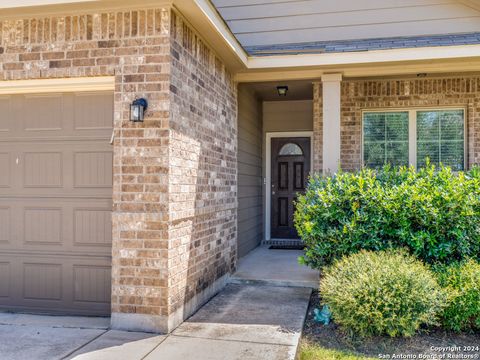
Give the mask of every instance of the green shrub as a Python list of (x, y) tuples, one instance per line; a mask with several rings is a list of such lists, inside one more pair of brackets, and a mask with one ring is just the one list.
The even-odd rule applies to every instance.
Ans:
[(368, 336), (386, 334), (393, 337), (398, 336), (412, 336), (422, 324), (436, 324), (437, 315), (442, 309), (444, 302), (444, 296), (433, 274), (418, 260), (403, 251), (394, 251), (389, 250), (376, 252), (363, 251), (337, 261), (326, 269), (320, 283), (320, 293), (323, 302), (330, 307), (334, 321), (349, 330), (363, 337)]
[(379, 250), (391, 248), (406, 248), (413, 254), (428, 263), (446, 263), (458, 261), (469, 257), (480, 258), (480, 172), (477, 167), (468, 172), (453, 173), (449, 168), (442, 168), (437, 171), (432, 165), (417, 171), (413, 168), (393, 168), (387, 167), (378, 171), (367, 169), (354, 173), (340, 173), (333, 177), (313, 176), (305, 195), (300, 196), (296, 204), (295, 224), (300, 236), (306, 244), (306, 253), (303, 259), (309, 265), (317, 268), (343, 256), (357, 252), (362, 249), (371, 250)]
[(469, 260), (462, 263), (450, 265), (451, 266), (437, 268), (438, 280), (447, 296), (447, 301), (448, 305), (444, 310), (441, 321), (444, 327), (456, 331), (480, 329), (480, 264), (473, 260)]

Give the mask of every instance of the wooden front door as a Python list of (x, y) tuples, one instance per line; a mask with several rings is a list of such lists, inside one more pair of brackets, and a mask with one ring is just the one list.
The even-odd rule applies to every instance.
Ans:
[(295, 239), (299, 237), (293, 225), (294, 201), (299, 193), (304, 193), (307, 183), (310, 170), (310, 138), (301, 137), (293, 137), (289, 138), (273, 138), (271, 144), (271, 161), (272, 167), (271, 172), (272, 176), (271, 183), (271, 238), (277, 238)]

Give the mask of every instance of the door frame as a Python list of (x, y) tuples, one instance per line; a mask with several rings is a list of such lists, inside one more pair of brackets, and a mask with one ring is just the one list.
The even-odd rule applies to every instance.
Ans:
[(311, 149), (310, 154), (310, 173), (312, 172), (313, 158), (313, 131), (293, 131), (289, 132), (266, 132), (266, 140), (265, 144), (266, 148), (266, 166), (265, 173), (266, 175), (264, 184), (265, 186), (265, 225), (264, 223), (265, 239), (266, 241), (271, 240), (271, 164), (271, 142), (272, 138), (298, 138), (305, 137), (310, 138), (310, 145)]

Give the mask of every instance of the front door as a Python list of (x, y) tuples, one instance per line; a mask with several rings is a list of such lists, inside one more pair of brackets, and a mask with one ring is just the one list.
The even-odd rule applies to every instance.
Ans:
[(271, 224), (271, 237), (276, 238), (295, 239), (299, 237), (293, 225), (294, 201), (299, 193), (304, 193), (307, 183), (310, 170), (310, 138), (304, 137), (290, 137), (288, 138), (272, 138), (271, 147), (271, 161), (272, 167), (271, 172), (272, 176), (271, 185), (271, 205), (272, 209)]

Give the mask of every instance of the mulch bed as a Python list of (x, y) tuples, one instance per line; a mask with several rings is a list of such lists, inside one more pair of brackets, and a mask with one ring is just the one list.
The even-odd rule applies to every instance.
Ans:
[[(428, 329), (421, 330), (419, 334), (410, 338), (402, 338), (376, 337), (368, 339), (360, 339), (340, 329), (338, 325), (332, 323), (327, 326), (314, 322), (313, 308), (320, 308), (320, 300), (317, 292), (315, 291), (312, 296), (310, 302), (307, 319), (304, 327), (303, 340), (309, 343), (315, 343), (327, 349), (347, 351), (371, 357), (379, 358), (388, 358), (392, 359), (393, 354), (400, 355), (416, 355), (416, 357), (404, 357), (406, 359), (422, 359), (422, 355), (433, 354), (432, 359), (480, 359), (480, 351), (477, 349), (466, 349), (463, 347), (480, 347), (480, 332), (466, 334), (466, 333), (459, 334), (439, 329)], [(438, 350), (438, 347), (448, 347), (455, 346), (459, 347), (459, 351), (445, 350)], [(380, 354), (386, 355), (386, 357), (381, 357)], [(432, 350), (432, 346), (437, 348)], [(393, 357), (399, 359), (403, 357)]]

